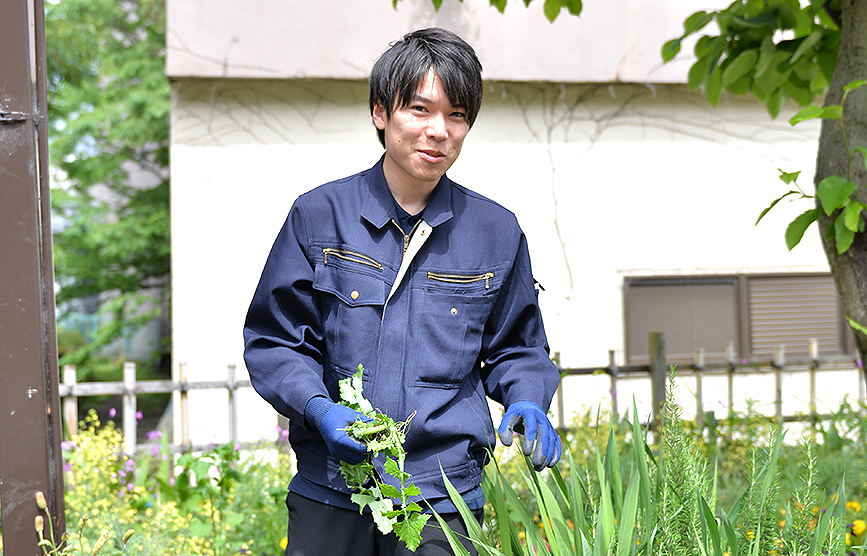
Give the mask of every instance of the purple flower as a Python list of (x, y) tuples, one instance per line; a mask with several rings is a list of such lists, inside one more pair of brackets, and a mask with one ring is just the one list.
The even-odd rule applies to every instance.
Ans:
[(63, 467), (65, 472), (68, 472), (72, 470), (72, 464), (68, 462), (66, 463), (65, 463)]
[(131, 483), (129, 483), (126, 485), (127, 491), (132, 492), (134, 489), (134, 485)]
[(140, 420), (139, 421), (143, 419), (143, 414), (141, 411), (137, 411), (135, 415), (136, 420)]
[(156, 445), (155, 445), (151, 447), (152, 453), (152, 454), (154, 457), (158, 456), (158, 455), (160, 451), (160, 446)]
[(170, 477), (169, 481), (169, 485), (174, 486), (175, 484), (175, 479), (174, 477)]
[(62, 450), (67, 451), (75, 449), (77, 446), (75, 442), (69, 441), (63, 441), (62, 440), (61, 445)]
[(163, 433), (160, 431), (154, 430), (146, 433), (149, 440), (154, 440), (163, 436)]
[(115, 408), (111, 408), (109, 411), (109, 418), (113, 418), (116, 416), (117, 412)]

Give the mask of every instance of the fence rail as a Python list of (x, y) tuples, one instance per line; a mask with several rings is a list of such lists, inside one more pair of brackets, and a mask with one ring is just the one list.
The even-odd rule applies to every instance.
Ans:
[[(861, 369), (861, 362), (853, 356), (819, 356), (817, 343), (812, 342), (809, 356), (805, 358), (785, 359), (783, 346), (776, 349), (773, 358), (758, 360), (742, 360), (734, 358), (730, 349), (727, 361), (705, 363), (703, 350), (696, 350), (693, 363), (677, 364), (679, 376), (691, 376), (695, 378), (696, 418), (700, 423), (705, 415), (702, 383), (705, 377), (723, 376), (727, 378), (728, 408), (734, 407), (735, 376), (774, 374), (774, 418), (788, 422), (821, 420), (829, 417), (815, 412), (817, 400), (816, 385), (817, 374), (822, 372)], [(75, 366), (65, 366), (59, 392), (62, 400), (64, 420), (71, 434), (77, 431), (78, 398), (84, 396), (123, 395), (122, 428), (128, 453), (133, 453), (140, 448), (136, 443), (137, 434), (136, 399), (139, 394), (180, 393), (180, 444), (173, 446), (174, 451), (200, 450), (208, 447), (193, 445), (189, 430), (189, 410), (188, 391), (222, 389), (228, 392), (228, 413), (229, 441), (238, 442), (238, 411), (236, 394), (239, 389), (252, 387), (249, 379), (237, 379), (236, 365), (227, 365), (227, 379), (216, 381), (190, 381), (186, 379), (185, 364), (179, 366), (179, 381), (161, 380), (137, 381), (135, 363), (124, 363), (124, 380), (120, 382), (76, 382)], [(618, 366), (615, 361), (614, 351), (609, 351), (609, 363), (604, 366), (577, 368), (560, 368), (564, 379), (575, 380), (582, 376), (606, 374), (610, 381), (610, 401), (612, 414), (619, 414), (617, 390), (619, 381), (649, 376), (655, 421), (665, 393), (665, 383), (669, 368), (664, 351), (664, 336), (651, 334), (651, 361), (647, 364)], [(809, 414), (783, 415), (783, 374), (805, 371), (809, 374)], [(567, 429), (564, 388), (560, 387), (556, 393), (557, 425), (561, 430)], [(858, 372), (859, 399), (863, 402), (865, 397), (863, 373)], [(556, 353), (554, 358), (559, 368), (559, 358)]]

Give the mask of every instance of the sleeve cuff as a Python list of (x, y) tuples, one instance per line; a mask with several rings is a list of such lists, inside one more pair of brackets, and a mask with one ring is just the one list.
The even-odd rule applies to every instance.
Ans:
[(325, 414), (335, 403), (329, 399), (323, 396), (315, 396), (307, 402), (304, 412), (305, 420), (314, 428), (318, 430), (320, 422)]

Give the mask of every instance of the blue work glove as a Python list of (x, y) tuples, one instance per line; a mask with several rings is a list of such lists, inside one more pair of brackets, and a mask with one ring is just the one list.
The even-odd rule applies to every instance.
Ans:
[(320, 432), (332, 456), (353, 465), (363, 462), (370, 454), (365, 445), (352, 438), (346, 433), (345, 428), (357, 420), (365, 422), (373, 419), (361, 413), (353, 410), (343, 405), (335, 403), (324, 397), (319, 396), (313, 398), (309, 401), (305, 410), (305, 416), (309, 423)]
[(499, 427), (498, 432), (501, 442), (506, 446), (510, 446), (512, 442), (513, 432), (523, 432), (524, 438), (522, 445), (524, 455), (528, 456), (532, 455), (531, 460), (536, 471), (540, 471), (546, 467), (553, 467), (559, 460), (561, 456), (561, 445), (559, 436), (540, 406), (532, 402), (526, 401), (521, 401), (512, 404), (508, 407)]

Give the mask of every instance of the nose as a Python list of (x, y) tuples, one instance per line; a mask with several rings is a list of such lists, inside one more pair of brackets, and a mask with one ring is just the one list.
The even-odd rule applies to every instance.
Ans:
[(445, 115), (437, 113), (430, 117), (428, 122), (427, 133), (430, 138), (438, 140), (444, 140), (448, 135), (446, 118)]

